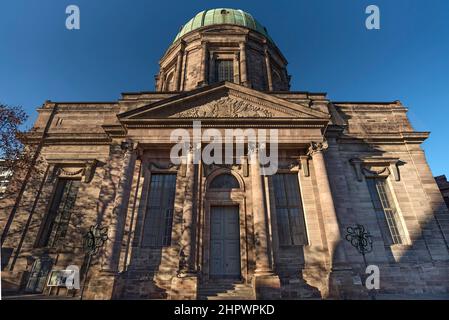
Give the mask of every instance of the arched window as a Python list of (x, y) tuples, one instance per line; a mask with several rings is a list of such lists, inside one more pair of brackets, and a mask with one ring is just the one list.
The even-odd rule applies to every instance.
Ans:
[(174, 85), (173, 72), (172, 72), (167, 75), (165, 80), (164, 91), (174, 91)]
[(280, 74), (277, 70), (272, 70), (273, 82), (273, 90), (276, 91), (281, 89), (282, 87), (282, 78)]
[(214, 178), (210, 184), (210, 188), (213, 189), (236, 189), (240, 188), (240, 185), (237, 179), (231, 174), (222, 174)]

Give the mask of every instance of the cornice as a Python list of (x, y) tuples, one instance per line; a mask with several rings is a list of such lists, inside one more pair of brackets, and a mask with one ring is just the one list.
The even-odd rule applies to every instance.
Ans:
[(387, 133), (379, 134), (372, 134), (365, 136), (359, 135), (341, 135), (338, 142), (347, 144), (350, 143), (359, 143), (363, 144), (370, 143), (396, 144), (403, 144), (407, 143), (412, 144), (420, 144), (424, 142), (429, 136), (431, 132), (396, 132), (398, 133), (385, 134)]
[(342, 111), (346, 113), (369, 112), (378, 112), (383, 113), (387, 111), (392, 112), (396, 111), (401, 112), (407, 111), (408, 109), (406, 107), (402, 106), (393, 105), (386, 103), (384, 105), (380, 104), (374, 103), (371, 105), (363, 104), (365, 105), (350, 105), (344, 106), (334, 102), (331, 102), (334, 106), (338, 108)]
[[(207, 128), (240, 128), (245, 127), (258, 129), (256, 128), (322, 128), (325, 126), (315, 125), (300, 125), (296, 126), (290, 125), (251, 125), (249, 124), (237, 125), (203, 124), (200, 126)], [(146, 125), (126, 126), (130, 129), (153, 128), (190, 128), (193, 126), (188, 124), (184, 125), (180, 124), (181, 125)]]
[(110, 144), (110, 137), (104, 134), (93, 135), (78, 133), (52, 133), (54, 134), (49, 134), (43, 139), (44, 145), (61, 144), (92, 144), (96, 145), (101, 144)]

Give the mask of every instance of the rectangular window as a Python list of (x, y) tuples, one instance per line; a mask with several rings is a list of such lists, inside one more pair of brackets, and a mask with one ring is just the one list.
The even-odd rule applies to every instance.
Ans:
[(75, 204), (78, 191), (80, 184), (79, 180), (60, 179), (57, 183), (55, 192), (46, 220), (42, 238), (41, 239), (41, 245), (53, 247), (57, 245), (66, 235), (72, 211)]
[(216, 63), (216, 69), (215, 76), (216, 82), (226, 81), (233, 82), (234, 82), (234, 72), (233, 68), (234, 68), (232, 60), (217, 60)]
[(171, 242), (172, 223), (173, 219), (174, 202), (176, 191), (176, 174), (152, 174), (151, 176), (150, 189), (148, 197), (144, 225), (142, 246), (153, 247), (169, 246)]
[(304, 216), (297, 174), (276, 174), (272, 176), (276, 209), (277, 226), (278, 230), (279, 244), (282, 245), (303, 245), (307, 244), (307, 239)]
[(366, 179), (370, 193), (374, 208), (379, 219), (379, 221), (384, 221), (382, 229), (386, 229), (390, 236), (391, 243), (396, 244), (403, 244), (403, 232), (393, 198), (385, 178), (376, 178), (374, 179)]

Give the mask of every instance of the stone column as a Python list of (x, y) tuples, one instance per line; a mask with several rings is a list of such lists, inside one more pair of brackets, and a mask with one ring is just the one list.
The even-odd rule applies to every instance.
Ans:
[(203, 86), (208, 84), (208, 67), (209, 57), (208, 52), (207, 43), (203, 41), (201, 44), (202, 59), (201, 68), (200, 80), (198, 84), (198, 86)]
[(118, 183), (114, 202), (114, 206), (111, 215), (108, 219), (106, 227), (108, 227), (108, 239), (105, 244), (104, 253), (104, 257), (101, 270), (114, 273), (118, 271), (119, 260), (123, 235), (130, 192), (133, 176), (136, 155), (133, 149), (133, 143), (129, 141), (124, 141), (121, 146), (124, 153), (119, 183)]
[(184, 203), (182, 218), (181, 250), (180, 251), (180, 272), (189, 274), (194, 272), (194, 256), (193, 243), (194, 239), (193, 234), (194, 223), (193, 222), (193, 199), (195, 176), (195, 166), (193, 162), (193, 154), (194, 150), (191, 146), (186, 158), (186, 183)]
[(254, 285), (257, 299), (275, 299), (280, 298), (280, 281), (278, 276), (274, 275), (269, 257), (269, 235), (267, 223), (266, 209), (264, 195), (263, 178), (260, 166), (259, 155), (259, 150), (260, 146), (254, 145), (249, 145), (249, 157), (251, 168), (251, 180), (252, 200), (254, 228), (256, 259), (256, 265), (254, 281)]
[(331, 267), (336, 263), (344, 261), (343, 255), (344, 253), (340, 248), (341, 237), (337, 215), (333, 199), (323, 153), (328, 147), (327, 141), (316, 143), (312, 141), (307, 154), (312, 157), (315, 172), (321, 207), (322, 211), (329, 255), (329, 263)]
[(251, 146), (249, 152), (249, 156), (251, 168), (251, 178), (252, 200), (253, 214), (256, 250), (256, 274), (271, 274), (272, 271), (269, 259), (268, 246), (268, 236), (266, 212), (265, 207), (263, 182), (262, 181), (263, 177), (260, 169), (259, 154), (259, 146)]
[(239, 52), (235, 52), (234, 55), (233, 63), (234, 69), (233, 67), (234, 73), (234, 77), (233, 82), (239, 84), (240, 82), (240, 74), (239, 57)]
[(267, 72), (267, 77), (268, 89), (269, 91), (273, 91), (272, 72), (271, 67), (271, 63), (269, 54), (267, 46), (265, 45), (264, 49), (265, 61)]
[(158, 88), (156, 89), (160, 92), (161, 91), (163, 91), (163, 89), (165, 78), (165, 74), (164, 70), (161, 70), (159, 74), (158, 84)]
[(180, 91), (181, 78), (182, 70), (182, 66), (184, 51), (184, 42), (181, 42), (180, 49), (177, 55), (176, 71), (175, 80), (175, 89), (176, 91)]
[(215, 74), (215, 53), (211, 52), (209, 55), (208, 61), (209, 69), (208, 76), (208, 80), (212, 83), (217, 81), (217, 79), (215, 79), (216, 75)]
[(197, 292), (198, 280), (194, 264), (194, 252), (195, 252), (193, 244), (195, 238), (194, 235), (194, 229), (195, 225), (194, 221), (193, 200), (195, 176), (195, 165), (193, 160), (194, 156), (194, 148), (191, 147), (187, 155), (185, 163), (186, 167), (186, 177), (185, 196), (182, 217), (182, 227), (180, 243), (179, 266), (178, 275), (172, 279), (171, 288), (169, 295), (170, 299), (180, 300), (181, 299), (197, 299)]
[(240, 42), (239, 44), (240, 54), (240, 70), (241, 84), (245, 86), (249, 86), (248, 79), (247, 71), (246, 52), (246, 45), (244, 42)]

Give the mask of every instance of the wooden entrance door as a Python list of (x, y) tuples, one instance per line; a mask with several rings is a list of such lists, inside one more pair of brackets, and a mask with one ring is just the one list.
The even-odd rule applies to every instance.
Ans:
[(211, 208), (211, 229), (210, 239), (211, 243), (210, 250), (210, 273), (211, 277), (220, 278), (236, 278), (240, 277), (240, 239), (239, 216), (239, 206), (216, 206)]

